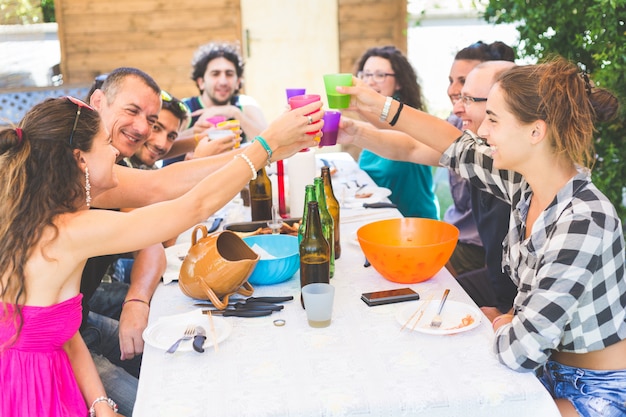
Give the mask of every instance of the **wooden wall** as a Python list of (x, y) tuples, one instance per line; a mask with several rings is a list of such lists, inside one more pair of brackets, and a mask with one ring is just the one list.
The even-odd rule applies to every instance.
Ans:
[(376, 46), (394, 45), (406, 54), (407, 50), (407, 0), (338, 0), (339, 37), (340, 43), (340, 72), (353, 72), (357, 60), (368, 48)]
[[(61, 70), (66, 84), (81, 84), (91, 82), (96, 75), (107, 72), (119, 66), (132, 66), (140, 68), (153, 76), (162, 87), (179, 97), (197, 94), (196, 87), (189, 77), (191, 69), (190, 63), (193, 53), (199, 45), (218, 40), (241, 42), (242, 34), (240, 0), (55, 0), (56, 17), (59, 25), (59, 39), (61, 47)], [(340, 47), (340, 72), (351, 72), (358, 57), (369, 47), (392, 44), (406, 52), (407, 0), (337, 0)], [(308, 0), (287, 0), (292, 1), (312, 1)]]
[(121, 66), (130, 66), (140, 68), (154, 77), (161, 87), (180, 97), (196, 94), (197, 90), (190, 78), (192, 55), (198, 46), (208, 42), (219, 40), (228, 41), (239, 40), (241, 33), (240, 0), (55, 0), (56, 17), (59, 25), (59, 39), (61, 47), (61, 68), (65, 83), (76, 83), (91, 82), (95, 76)]

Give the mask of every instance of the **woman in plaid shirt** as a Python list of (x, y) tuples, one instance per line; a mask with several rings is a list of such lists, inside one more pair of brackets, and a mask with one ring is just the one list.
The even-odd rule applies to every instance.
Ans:
[[(594, 160), (593, 141), (594, 122), (609, 120), (617, 114), (618, 100), (608, 91), (592, 86), (586, 75), (563, 58), (545, 64), (516, 67), (503, 74), (488, 95), (486, 118), (478, 130), (479, 137), (468, 131), (450, 145), (458, 131), (449, 128), (446, 122), (406, 107), (394, 126), (442, 153), (441, 163), (452, 168), (477, 186), (512, 204), (509, 232), (504, 242), (503, 266), (519, 287), (512, 312), (493, 319), (495, 335), (494, 351), (502, 363), (517, 371), (537, 371), (564, 416), (625, 416), (626, 412), (626, 283), (624, 275), (625, 252), (622, 226), (613, 206), (591, 182), (588, 168)], [(353, 104), (367, 118), (377, 118), (386, 98), (367, 91), (355, 82), (356, 87), (343, 88), (337, 91), (353, 94)], [(388, 119), (398, 112), (399, 104), (392, 101)]]

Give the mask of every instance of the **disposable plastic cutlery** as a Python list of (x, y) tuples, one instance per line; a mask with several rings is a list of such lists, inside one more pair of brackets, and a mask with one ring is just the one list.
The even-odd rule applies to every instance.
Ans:
[(433, 318), (430, 324), (431, 327), (435, 327), (437, 328), (441, 326), (442, 322), (441, 312), (442, 312), (445, 303), (447, 298), (450, 291), (451, 290), (447, 289), (445, 290), (438, 308), (437, 313)]
[(184, 333), (182, 337), (177, 340), (169, 349), (167, 349), (166, 353), (174, 353), (177, 349), (182, 341), (188, 340), (192, 339), (195, 333), (195, 326), (191, 325), (186, 328)]

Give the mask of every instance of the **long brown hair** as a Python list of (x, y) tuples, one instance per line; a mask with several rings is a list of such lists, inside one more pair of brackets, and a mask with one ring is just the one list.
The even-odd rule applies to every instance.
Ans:
[[(21, 328), (21, 306), (26, 298), (24, 267), (34, 248), (40, 240), (44, 229), (48, 226), (55, 229), (54, 220), (60, 214), (76, 211), (85, 200), (84, 175), (78, 166), (73, 151), (79, 149), (86, 152), (91, 149), (94, 137), (100, 129), (100, 118), (96, 111), (84, 107), (76, 120), (78, 105), (65, 98), (47, 100), (33, 107), (20, 122), (17, 129), (10, 128), (0, 131), (0, 300), (5, 302), (4, 315), (8, 312), (7, 304), (15, 304), (18, 333)], [(68, 141), (73, 130), (72, 144)]]
[(594, 123), (607, 121), (616, 116), (619, 105), (616, 97), (607, 90), (594, 87), (585, 74), (581, 73), (575, 65), (560, 56), (541, 64), (515, 67), (501, 75), (498, 81), (507, 105), (514, 115), (525, 125), (538, 120), (546, 121), (553, 148), (557, 154), (564, 154), (574, 163), (591, 169), (595, 158), (593, 143)]

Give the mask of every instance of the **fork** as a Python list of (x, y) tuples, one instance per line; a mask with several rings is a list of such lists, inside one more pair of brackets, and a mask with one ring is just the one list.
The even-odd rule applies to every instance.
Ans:
[(181, 342), (185, 340), (190, 340), (193, 338), (195, 331), (195, 326), (191, 325), (189, 325), (185, 330), (183, 336), (176, 341), (166, 352), (167, 353), (174, 353), (177, 349)]
[(447, 298), (450, 291), (451, 290), (447, 289), (444, 292), (440, 303), (436, 314), (433, 318), (430, 324), (430, 327), (440, 328), (442, 321), (441, 313)]

